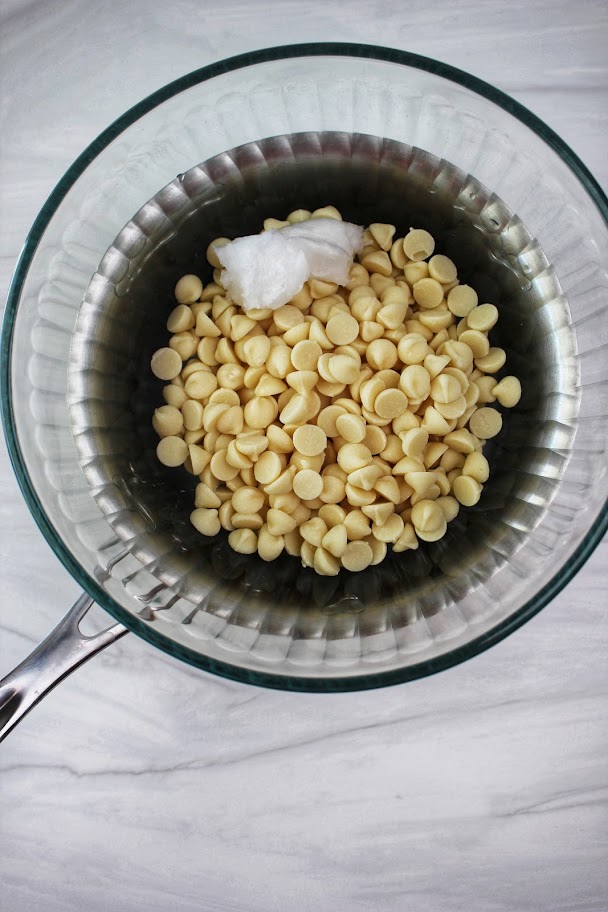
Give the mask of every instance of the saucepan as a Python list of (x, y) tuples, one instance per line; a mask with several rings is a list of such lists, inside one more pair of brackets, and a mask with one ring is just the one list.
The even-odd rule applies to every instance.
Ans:
[[(53, 191), (29, 233), (10, 290), (2, 337), (3, 419), (10, 455), (22, 492), (45, 538), (85, 593), (45, 641), (0, 686), (0, 722), (3, 735), (65, 675), (129, 630), (184, 662), (243, 683), (322, 693), (384, 686), (428, 675), (470, 658), (505, 637), (546, 605), (576, 573), (607, 529), (608, 353), (608, 201), (586, 168), (561, 139), (526, 109), (485, 82), (438, 62), (391, 49), (347, 44), (310, 44), (256, 51), (199, 69), (155, 92), (119, 118), (80, 155)], [(495, 341), (507, 351), (509, 371), (520, 378), (523, 394), (488, 453), (492, 472), (478, 505), (462, 510), (443, 539), (397, 554), (361, 572), (322, 577), (287, 553), (270, 562), (229, 549), (225, 534), (202, 538), (189, 523), (193, 486), (191, 476), (159, 465), (150, 420), (161, 390), (150, 370), (150, 355), (162, 344), (175, 281), (186, 272), (212, 280), (204, 250), (214, 237), (256, 233), (266, 217), (333, 204), (354, 223), (387, 222), (403, 233), (413, 224), (428, 229), (482, 299), (497, 303), (501, 316)], [(85, 637), (78, 624), (94, 600), (117, 622), (101, 633)]]

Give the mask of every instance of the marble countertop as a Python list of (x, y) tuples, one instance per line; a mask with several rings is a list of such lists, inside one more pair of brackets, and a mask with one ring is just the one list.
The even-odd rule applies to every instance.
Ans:
[[(544, 611), (502, 643), (472, 661), (434, 677), (380, 691), (310, 697), (251, 688), (194, 671), (129, 634), (63, 683), (20, 725), (0, 749), (0, 909), (4, 912), (167, 912), (402, 912), (604, 912), (608, 905), (608, 580), (606, 539), (572, 583)], [(531, 108), (569, 142), (604, 187), (608, 187), (608, 11), (601, 0), (535, 0), (404, 3), (310, 0), (227, 0), (219, 5), (192, 0), (97, 0), (3, 0), (0, 15), (0, 299), (4, 300), (12, 270), (29, 226), (45, 198), (72, 160), (110, 121), (147, 93), (189, 70), (250, 48), (326, 39), (385, 44), (443, 59), (497, 85)], [(79, 591), (40, 535), (19, 494), (3, 443), (0, 447), (0, 675), (19, 662), (58, 620)]]

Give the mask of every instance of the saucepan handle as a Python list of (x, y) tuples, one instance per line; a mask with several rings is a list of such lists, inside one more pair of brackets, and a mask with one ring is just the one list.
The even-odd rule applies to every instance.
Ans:
[(46, 638), (17, 668), (0, 681), (0, 742), (15, 725), (56, 685), (87, 660), (126, 633), (128, 629), (121, 624), (116, 624), (92, 636), (84, 636), (78, 626), (94, 602), (87, 594), (83, 593), (55, 628)]

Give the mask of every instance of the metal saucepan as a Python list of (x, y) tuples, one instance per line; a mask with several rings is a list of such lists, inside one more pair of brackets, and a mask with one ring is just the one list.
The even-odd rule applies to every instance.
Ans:
[[(243, 682), (300, 690), (331, 691), (381, 686), (435, 672), (487, 648), (533, 615), (570, 579), (606, 530), (606, 367), (600, 353), (608, 338), (602, 295), (606, 293), (607, 200), (572, 152), (533, 116), (487, 85), (432, 61), (383, 49), (333, 45), (266, 50), (197, 71), (142, 102), (102, 135), (71, 168), (35, 222), (13, 281), (3, 332), (4, 418), (8, 444), (20, 484), (43, 533), (86, 592), (36, 652), (0, 683), (0, 735), (5, 735), (57, 681), (130, 629), (184, 661)], [(163, 386), (149, 373), (150, 354), (164, 342), (174, 283), (186, 271), (211, 279), (203, 252), (214, 237), (256, 233), (264, 218), (330, 203), (358, 224), (387, 220), (403, 234), (413, 224), (428, 228), (467, 282), (502, 311), (494, 342), (507, 349), (509, 372), (519, 375), (525, 394), (489, 452), (492, 474), (478, 507), (462, 511), (441, 541), (395, 555), (361, 573), (324, 579), (286, 555), (271, 563), (230, 551), (224, 535), (203, 540), (188, 522), (195, 482), (182, 470), (167, 470), (157, 462), (150, 420)], [(119, 622), (93, 637), (82, 636), (77, 625), (94, 599)]]

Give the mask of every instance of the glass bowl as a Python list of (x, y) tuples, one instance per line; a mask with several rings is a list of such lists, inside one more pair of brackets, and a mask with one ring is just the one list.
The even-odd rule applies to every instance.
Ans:
[[(77, 159), (48, 199), (29, 234), (12, 283), (2, 335), (3, 415), (9, 450), (21, 489), (41, 530), (70, 573), (118, 621), (159, 648), (200, 668), (244, 682), (295, 690), (334, 691), (382, 686), (423, 676), (471, 657), (504, 637), (540, 610), (577, 572), (607, 528), (608, 344), (608, 202), (575, 153), (529, 111), (486, 83), (436, 61), (393, 50), (344, 43), (269, 48), (196, 70), (143, 100), (103, 132)], [(402, 234), (412, 223), (429, 228), (482, 298), (497, 303), (502, 314), (494, 339), (507, 350), (509, 372), (519, 375), (525, 392), (490, 453), (492, 474), (477, 507), (462, 511), (442, 541), (391, 557), (362, 573), (323, 579), (285, 555), (273, 564), (233, 553), (222, 535), (211, 541), (194, 538), (187, 521), (193, 486), (183, 472), (166, 472), (156, 463), (149, 419), (161, 393), (149, 375), (149, 356), (162, 339), (174, 281), (185, 270), (210, 278), (203, 254), (212, 237), (258, 231), (263, 218), (327, 204), (336, 204), (350, 221), (394, 221)]]

